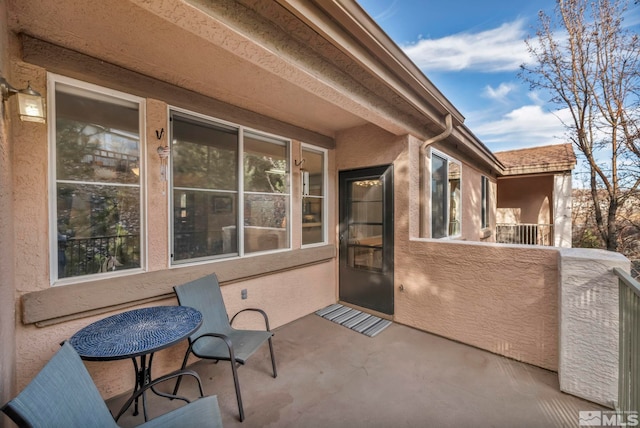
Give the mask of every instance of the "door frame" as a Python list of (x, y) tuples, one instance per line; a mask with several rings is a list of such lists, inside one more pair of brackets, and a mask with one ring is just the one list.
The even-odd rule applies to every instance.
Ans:
[[(338, 188), (338, 215), (339, 232), (338, 247), (338, 294), (340, 301), (379, 313), (393, 316), (395, 307), (394, 296), (394, 205), (393, 164), (339, 171)], [(349, 230), (348, 226), (350, 213), (348, 209), (351, 203), (348, 182), (369, 179), (380, 179), (383, 185), (382, 214), (382, 267), (380, 271), (357, 269), (347, 263), (349, 247)], [(346, 284), (347, 279), (358, 284)], [(353, 288), (347, 292), (348, 286)]]

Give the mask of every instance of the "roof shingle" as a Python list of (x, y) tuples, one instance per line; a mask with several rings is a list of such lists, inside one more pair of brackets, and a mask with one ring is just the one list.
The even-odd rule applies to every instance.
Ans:
[(575, 167), (577, 160), (571, 144), (561, 144), (498, 152), (494, 154), (505, 167), (505, 175), (509, 175), (548, 172), (558, 172), (571, 171)]

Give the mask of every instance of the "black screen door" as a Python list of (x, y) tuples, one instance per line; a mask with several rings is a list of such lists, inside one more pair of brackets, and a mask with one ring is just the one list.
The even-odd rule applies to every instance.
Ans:
[(340, 221), (339, 273), (339, 296), (342, 301), (387, 314), (393, 314), (394, 307), (393, 292), (393, 166), (378, 167), (340, 172), (339, 179), (340, 205), (339, 209)]

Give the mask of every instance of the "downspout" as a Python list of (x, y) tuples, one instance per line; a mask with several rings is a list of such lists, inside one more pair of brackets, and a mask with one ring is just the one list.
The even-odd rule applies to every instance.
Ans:
[(452, 116), (449, 112), (445, 117), (445, 130), (441, 133), (424, 141), (420, 147), (420, 170), (419, 168), (420, 181), (420, 237), (425, 237), (428, 226), (427, 203), (426, 192), (428, 188), (428, 178), (426, 172), (426, 148), (430, 145), (443, 140), (449, 136), (453, 129), (452, 120)]

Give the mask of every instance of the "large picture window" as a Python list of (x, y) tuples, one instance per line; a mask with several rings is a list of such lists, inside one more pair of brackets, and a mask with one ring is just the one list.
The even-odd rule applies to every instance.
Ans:
[(461, 202), (461, 164), (457, 161), (445, 155), (432, 150), (431, 157), (431, 238), (455, 237), (461, 234), (462, 211)]
[(304, 163), (301, 170), (302, 182), (302, 245), (316, 244), (325, 242), (326, 238), (325, 199), (325, 183), (326, 151), (310, 147), (303, 145), (302, 156)]
[(173, 111), (171, 115), (172, 133), (171, 142), (173, 227), (172, 234), (172, 262), (177, 263), (244, 255), (250, 253), (289, 248), (289, 218), (290, 206), (289, 181), (289, 141), (233, 125), (225, 124), (184, 112)]
[(55, 249), (52, 253), (52, 278), (54, 282), (61, 279), (93, 275), (142, 267), (142, 229), (140, 172), (141, 146), (140, 141), (141, 99), (57, 76), (51, 75), (49, 87), (53, 90), (53, 137), (51, 160), (54, 187), (52, 201), (53, 220), (52, 242)]

